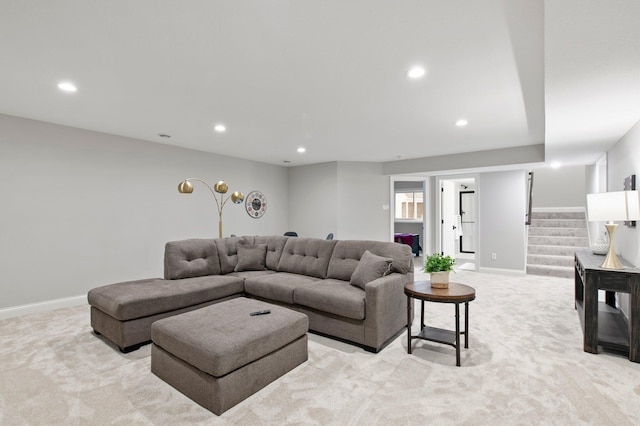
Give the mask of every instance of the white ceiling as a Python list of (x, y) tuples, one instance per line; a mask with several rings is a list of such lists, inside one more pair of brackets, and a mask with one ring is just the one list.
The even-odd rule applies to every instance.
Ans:
[[(125, 1), (70, 0), (50, 1), (0, 0), (0, 113), (281, 165), (295, 165), (334, 161), (389, 161), (546, 143), (547, 159), (572, 163), (591, 163), (640, 119), (640, 0), (557, 0), (544, 2), (533, 0), (343, 0)], [(406, 70), (415, 63), (427, 66), (428, 76), (418, 81), (407, 79)], [(74, 81), (79, 90), (73, 94), (61, 93), (56, 86), (62, 80)], [(211, 127), (223, 122), (229, 131), (218, 135)], [(461, 117), (470, 122), (464, 129), (453, 125)], [(295, 150), (302, 145), (308, 150), (302, 155)], [(159, 133), (171, 134), (171, 139), (160, 138)]]

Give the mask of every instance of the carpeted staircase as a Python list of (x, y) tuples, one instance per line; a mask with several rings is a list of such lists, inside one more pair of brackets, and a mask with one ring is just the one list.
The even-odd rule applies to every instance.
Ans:
[(578, 248), (586, 248), (590, 245), (584, 212), (533, 212), (528, 237), (527, 274), (572, 278), (574, 274), (574, 251)]

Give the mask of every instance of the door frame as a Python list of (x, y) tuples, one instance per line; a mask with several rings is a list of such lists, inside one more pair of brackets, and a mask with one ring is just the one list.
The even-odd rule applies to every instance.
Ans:
[(435, 203), (433, 213), (435, 221), (435, 230), (436, 252), (442, 252), (441, 239), (441, 225), (442, 221), (441, 212), (441, 197), (440, 193), (442, 186), (441, 181), (453, 181), (461, 179), (474, 179), (476, 197), (475, 198), (476, 220), (476, 226), (474, 230), (474, 239), (476, 244), (475, 257), (475, 270), (478, 271), (481, 257), (480, 253), (481, 249), (479, 227), (480, 229), (480, 213), (479, 204), (481, 193), (480, 177), (479, 173), (472, 173), (470, 174), (446, 175), (436, 176), (435, 189), (439, 194), (435, 197)]

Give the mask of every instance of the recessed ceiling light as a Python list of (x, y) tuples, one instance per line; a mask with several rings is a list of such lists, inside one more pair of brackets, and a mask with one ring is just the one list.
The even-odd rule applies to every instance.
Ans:
[(58, 88), (63, 91), (68, 92), (76, 92), (77, 90), (77, 88), (73, 83), (69, 82), (61, 82), (58, 84)]
[(306, 148), (303, 147), (299, 147), (297, 150), (298, 153), (302, 153), (301, 154), (306, 152)]
[(459, 127), (464, 127), (468, 125), (468, 121), (465, 119), (460, 119), (456, 121), (455, 125)]
[(559, 161), (555, 161), (551, 162), (550, 166), (553, 168), (560, 168), (562, 165), (563, 164)]
[(426, 73), (426, 71), (424, 67), (420, 66), (414, 66), (407, 72), (407, 76), (412, 79), (418, 79), (423, 77)]
[(226, 130), (226, 126), (222, 124), (218, 124), (214, 126), (214, 130), (218, 133), (224, 133)]

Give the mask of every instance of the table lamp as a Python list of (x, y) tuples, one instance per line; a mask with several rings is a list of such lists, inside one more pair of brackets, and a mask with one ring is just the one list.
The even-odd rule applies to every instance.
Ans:
[(618, 225), (613, 221), (627, 221), (640, 220), (640, 199), (638, 191), (620, 191), (618, 192), (610, 192), (587, 194), (587, 204), (588, 218), (590, 222), (602, 221), (606, 221), (605, 227), (609, 237), (609, 247), (605, 258), (600, 267), (607, 269), (623, 269), (624, 267), (619, 260), (614, 249), (614, 234)]

